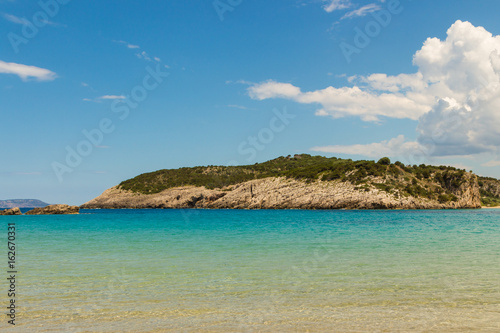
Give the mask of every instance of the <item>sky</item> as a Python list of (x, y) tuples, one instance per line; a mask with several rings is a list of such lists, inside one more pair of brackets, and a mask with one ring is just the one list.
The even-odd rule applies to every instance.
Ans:
[(493, 0), (474, 1), (390, 0), (224, 0), (162, 1), (0, 0), (0, 140), (2, 147), (0, 161), (0, 199), (39, 199), (49, 203), (83, 204), (120, 182), (146, 172), (199, 165), (248, 165), (291, 154), (305, 153), (330, 157), (376, 160), (384, 156), (409, 164), (451, 165), (473, 171), (480, 175), (500, 178), (500, 20), (500, 2)]

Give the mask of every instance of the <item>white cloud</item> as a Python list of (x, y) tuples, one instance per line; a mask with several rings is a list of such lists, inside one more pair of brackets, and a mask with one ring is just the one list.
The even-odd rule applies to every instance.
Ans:
[(447, 30), (447, 39), (430, 38), (426, 40), (422, 48), (413, 56), (413, 64), (418, 67), (417, 73), (391, 76), (383, 73), (378, 73), (367, 76), (355, 76), (347, 79), (354, 86), (337, 88), (331, 87), (303, 93), (300, 88), (288, 83), (281, 83), (272, 80), (253, 85), (248, 88), (249, 95), (255, 99), (284, 98), (304, 104), (320, 104), (321, 108), (317, 110), (316, 115), (334, 117), (356, 116), (366, 121), (377, 121), (381, 116), (391, 118), (407, 118), (419, 121), (417, 131), (419, 144), (427, 149), (428, 154), (436, 156), (477, 154), (483, 152), (497, 152), (500, 145), (500, 36), (494, 36), (482, 27), (476, 27), (468, 22), (457, 21)]
[(422, 146), (416, 142), (406, 141), (404, 136), (401, 135), (395, 138), (377, 143), (349, 145), (336, 145), (320, 147), (314, 147), (310, 149), (319, 152), (366, 156), (376, 158), (384, 156), (403, 156), (414, 153), (413, 152), (422, 150)]
[(48, 20), (41, 20), (41, 22), (47, 25), (55, 27), (62, 27), (66, 28), (67, 26), (67, 25), (55, 22)]
[[(161, 59), (159, 57), (155, 56), (150, 56), (146, 51), (142, 51), (138, 50), (137, 54), (136, 52), (135, 54), (137, 58), (151, 62), (154, 62), (161, 63)], [(127, 48), (131, 49), (140, 49), (140, 46), (128, 43), (128, 42), (121, 40), (114, 40), (111, 42), (122, 44), (124, 44)], [(166, 64), (164, 68), (169, 68)]]
[(487, 167), (499, 167), (500, 165), (500, 161), (497, 161), (494, 160), (490, 161), (486, 163), (482, 164), (482, 166)]
[(334, 11), (339, 10), (346, 9), (352, 7), (353, 5), (350, 0), (326, 0), (327, 4), (326, 3), (323, 7), (326, 12), (330, 13)]
[(270, 80), (269, 81), (259, 84), (254, 85), (249, 88), (249, 92), (250, 96), (254, 99), (262, 100), (270, 98), (284, 98), (295, 99), (302, 94), (299, 88), (292, 85), (288, 83), (281, 83)]
[(358, 17), (363, 17), (370, 13), (380, 10), (382, 8), (378, 5), (373, 3), (364, 6), (360, 8), (349, 12), (344, 15), (341, 19), (344, 19)]
[(86, 102), (103, 103), (103, 101), (110, 100), (122, 100), (126, 99), (126, 96), (120, 95), (105, 95), (93, 99), (87, 98), (83, 98), (82, 100)]
[(233, 104), (228, 105), (226, 106), (230, 108), (235, 108), (243, 110), (250, 110), (250, 108), (247, 108), (249, 107)]
[(136, 55), (139, 59), (143, 59), (147, 61), (153, 61), (151, 57), (149, 56), (147, 52), (143, 51), (144, 52), (137, 53)]
[(57, 76), (57, 74), (49, 70), (33, 66), (29, 66), (21, 64), (13, 63), (8, 63), (0, 60), (0, 73), (9, 74), (13, 74), (19, 76), (23, 81), (27, 81), (33, 79), (39, 81), (50, 81), (54, 80)]
[[(26, 25), (31, 24), (30, 21), (25, 18), (22, 18), (11, 14), (3, 13), (2, 12), (2, 17), (3, 15), (4, 19), (12, 23), (23, 25)], [(47, 25), (58, 27), (66, 27), (66, 25), (54, 22), (51, 21), (46, 19), (43, 19), (39, 21)]]
[(435, 155), (457, 155), (474, 154), (482, 152), (497, 152), (500, 145), (500, 73), (497, 60), (500, 49), (500, 36), (494, 36), (482, 27), (474, 27), (471, 23), (458, 21), (447, 31), (448, 37), (444, 41), (434, 38), (428, 38), (421, 50), (414, 55), (414, 64), (418, 66), (423, 76), (432, 83), (426, 91), (437, 96), (440, 100), (433, 105), (432, 111), (420, 117), (418, 128), (419, 140), (423, 144), (435, 146)]
[(6, 20), (12, 23), (23, 25), (28, 24), (29, 22), (27, 19), (18, 17), (14, 15), (5, 13), (3, 13), (2, 16)]
[(301, 89), (288, 83), (280, 83), (272, 80), (262, 83), (253, 85), (248, 90), (250, 97), (260, 100), (272, 98), (283, 98), (293, 100), (300, 103), (307, 104), (317, 103), (321, 105), (321, 109), (317, 110), (316, 115), (337, 118), (348, 116), (358, 116), (367, 121), (378, 121), (380, 116), (396, 118), (404, 118), (417, 119), (428, 110), (428, 106), (421, 105), (401, 93), (375, 93), (356, 86), (338, 88), (330, 87), (320, 90), (308, 92), (302, 92)]
[(386, 74), (377, 73), (366, 77), (362, 77), (353, 76), (349, 78), (349, 81), (352, 82), (359, 80), (364, 83), (368, 84), (369, 86), (375, 90), (382, 91), (386, 91), (394, 93), (404, 90), (410, 89), (416, 91), (425, 89), (427, 86), (426, 82), (424, 81), (421, 73), (411, 74), (400, 74), (396, 76), (389, 76)]
[(119, 100), (126, 99), (126, 97), (122, 95), (103, 95), (105, 96), (98, 97), (98, 99), (105, 100)]
[(135, 45), (122, 40), (113, 40), (113, 42), (125, 45), (127, 48), (132, 49), (136, 49), (141, 48), (137, 45)]

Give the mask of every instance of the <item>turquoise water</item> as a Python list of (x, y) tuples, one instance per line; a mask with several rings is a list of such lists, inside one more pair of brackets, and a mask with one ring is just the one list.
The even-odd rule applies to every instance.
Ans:
[[(500, 210), (472, 211), (317, 211), (85, 210), (79, 216), (33, 216), (1, 217), (0, 222), (6, 231), (8, 222), (15, 222), (17, 230), (18, 312), (16, 331), (25, 332), (308, 332), (498, 332), (500, 328)], [(12, 330), (4, 319), (0, 325), (1, 330)], [(6, 235), (0, 237), (0, 247), (6, 249)], [(2, 293), (3, 304), (8, 304), (6, 293)]]

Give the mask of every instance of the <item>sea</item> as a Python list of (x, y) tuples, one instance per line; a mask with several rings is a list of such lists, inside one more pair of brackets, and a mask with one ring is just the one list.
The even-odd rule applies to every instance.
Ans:
[(7, 245), (9, 223), (15, 227), (15, 325), (9, 323), (10, 317), (3, 314), (0, 326), (2, 332), (369, 332), (500, 332), (500, 209), (476, 210), (379, 210), (373, 211), (339, 210), (332, 211), (270, 210), (82, 210), (79, 215), (44, 216), (1, 216), (0, 250), (4, 268), (0, 286), (3, 313), (7, 314), (11, 303)]

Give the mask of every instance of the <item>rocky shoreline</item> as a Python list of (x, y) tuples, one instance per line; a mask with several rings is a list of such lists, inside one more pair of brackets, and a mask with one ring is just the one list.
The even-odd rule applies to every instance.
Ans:
[[(62, 215), (75, 214), (79, 214), (79, 206), (60, 205), (51, 205), (41, 208), (36, 208), (25, 213), (24, 215)], [(11, 209), (7, 209), (3, 211), (0, 211), (0, 215), (8, 216), (19, 215), (23, 215), (19, 207), (16, 207)]]
[(481, 208), (481, 199), (477, 182), (475, 175), (469, 174), (468, 180), (455, 191), (456, 200), (443, 203), (436, 200), (413, 196), (403, 195), (397, 192), (390, 193), (375, 187), (361, 189), (349, 182), (335, 181), (325, 181), (307, 182), (281, 177), (273, 177), (249, 181), (219, 189), (208, 189), (204, 187), (187, 186), (168, 189), (156, 194), (143, 194), (125, 190), (117, 186), (110, 188), (98, 197), (79, 207), (83, 209), (167, 209), (194, 208), (217, 209), (476, 209)]
[(5, 209), (4, 211), (0, 211), (0, 215), (9, 216), (18, 215), (22, 215), (22, 214), (19, 207), (15, 207), (10, 209)]

